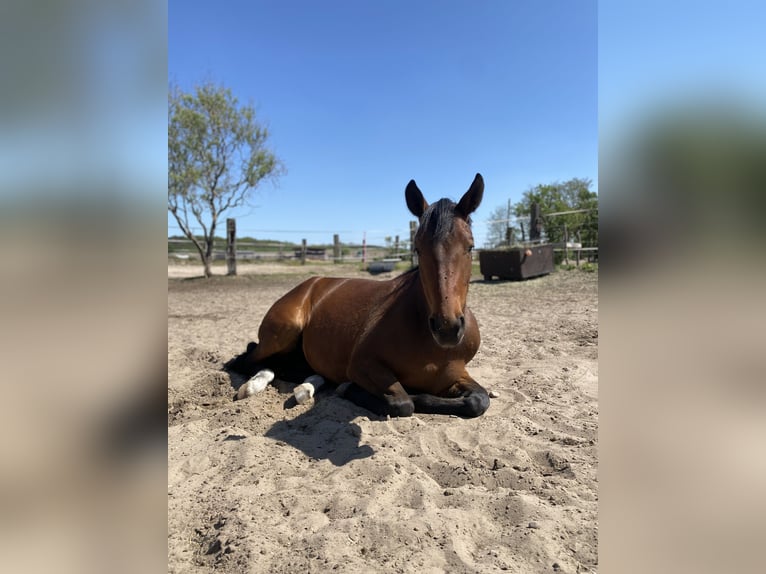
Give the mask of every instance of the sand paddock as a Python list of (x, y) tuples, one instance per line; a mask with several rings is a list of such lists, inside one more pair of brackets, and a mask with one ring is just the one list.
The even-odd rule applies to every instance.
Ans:
[(565, 271), (523, 282), (486, 282), (475, 276), (467, 299), (481, 326), (482, 346), (467, 370), (496, 396), (485, 416), (470, 420), (434, 415), (384, 420), (336, 396), (330, 386), (319, 391), (314, 404), (295, 405), (291, 384), (280, 382), (248, 400), (233, 401), (232, 380), (220, 367), (257, 337), (258, 324), (270, 305), (290, 288), (313, 274), (370, 277), (352, 266), (315, 265), (304, 267), (269, 265), (242, 266), (238, 277), (191, 278), (200, 273), (200, 266), (168, 266), (168, 572), (439, 572), (593, 572), (597, 571), (598, 505), (597, 483), (598, 373), (597, 272)]

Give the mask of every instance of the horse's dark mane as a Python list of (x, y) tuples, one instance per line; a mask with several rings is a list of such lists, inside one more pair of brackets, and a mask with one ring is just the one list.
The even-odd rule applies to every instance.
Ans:
[[(423, 230), (430, 235), (434, 242), (442, 241), (451, 232), (456, 214), (456, 204), (452, 201), (446, 198), (442, 198), (428, 207), (421, 217), (420, 225)], [(470, 225), (470, 217), (466, 217), (466, 221)]]

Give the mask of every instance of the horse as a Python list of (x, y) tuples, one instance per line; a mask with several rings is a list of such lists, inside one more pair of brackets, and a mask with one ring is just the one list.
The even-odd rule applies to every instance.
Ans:
[(248, 376), (263, 369), (273, 369), (281, 379), (287, 371), (318, 374), (334, 384), (349, 382), (341, 396), (381, 416), (406, 417), (416, 413), (456, 415), (467, 418), (481, 416), (490, 404), (488, 392), (468, 374), (465, 366), (475, 355), (480, 345), (479, 325), (466, 303), (471, 276), (473, 240), (470, 216), (480, 205), (484, 189), (483, 177), (477, 173), (470, 187), (457, 203), (445, 198), (429, 204), (413, 179), (405, 188), (406, 205), (420, 223), (413, 240), (418, 266), (389, 280), (350, 278), (313, 277), (301, 283), (275, 302), (264, 317), (258, 331), (258, 343), (249, 343), (246, 351), (229, 362), (228, 369)]

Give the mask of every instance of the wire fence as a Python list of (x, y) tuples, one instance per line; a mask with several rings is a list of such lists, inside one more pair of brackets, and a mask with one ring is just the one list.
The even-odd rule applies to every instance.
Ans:
[[(383, 259), (402, 260), (409, 260), (411, 253), (410, 238), (409, 234), (386, 233), (381, 231), (361, 232), (345, 230), (351, 240), (344, 241), (344, 231), (332, 232), (321, 230), (237, 229), (236, 250), (236, 259), (245, 262), (270, 261), (285, 261), (301, 259), (312, 261), (363, 262)], [(168, 259), (180, 261), (189, 260), (200, 261), (198, 249), (191, 240), (184, 236), (180, 228), (168, 225)], [(213, 249), (213, 261), (226, 259), (227, 238), (216, 236)], [(269, 239), (261, 240), (254, 237), (271, 237), (280, 235), (299, 236), (304, 238), (300, 243), (290, 240)], [(191, 229), (198, 237), (200, 244), (203, 243), (201, 227)]]
[[(350, 229), (340, 230), (237, 229), (236, 259), (244, 262), (267, 261), (281, 261), (303, 259), (316, 261), (361, 262), (381, 260), (411, 260), (411, 238), (417, 222), (412, 221), (408, 232), (402, 229), (389, 232), (380, 230), (362, 232)], [(590, 259), (598, 259), (598, 209), (590, 209), (541, 214), (546, 219), (537, 238), (532, 238), (530, 217), (515, 217), (497, 220), (475, 220), (473, 225), (477, 243), (477, 250), (516, 247), (548, 242), (567, 259), (569, 251), (576, 251)], [(179, 261), (200, 259), (199, 253), (192, 241), (184, 236), (181, 228), (168, 224), (168, 259)], [(226, 259), (226, 238), (215, 237), (212, 260)], [(201, 239), (203, 230), (198, 228), (191, 229)], [(303, 239), (300, 243), (293, 240), (297, 235)], [(292, 238), (280, 240), (279, 235)], [(557, 220), (570, 222), (558, 224)], [(270, 237), (263, 240), (256, 237)]]

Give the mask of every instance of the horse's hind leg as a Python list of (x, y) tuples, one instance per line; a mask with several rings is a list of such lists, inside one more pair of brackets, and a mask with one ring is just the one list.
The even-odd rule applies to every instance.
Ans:
[(438, 396), (426, 394), (411, 395), (415, 408), (415, 412), (429, 414), (449, 414), (470, 418), (482, 415), (489, 407), (490, 399), (486, 390), (474, 380), (469, 377), (451, 386), (446, 393), (447, 396)]
[(264, 368), (275, 368), (279, 362), (279, 357), (287, 355), (296, 350), (300, 343), (302, 332), (302, 326), (293, 322), (284, 322), (267, 317), (259, 327), (258, 343), (250, 342), (245, 352), (235, 358), (227, 364), (227, 369), (249, 376), (254, 374)]
[(250, 342), (245, 352), (235, 358), (227, 364), (227, 369), (250, 376), (264, 368), (273, 368), (279, 359), (299, 349), (308, 311), (305, 307), (308, 300), (307, 296), (313, 282), (309, 281), (298, 286), (275, 303), (266, 314), (259, 328), (258, 337), (259, 343)]

